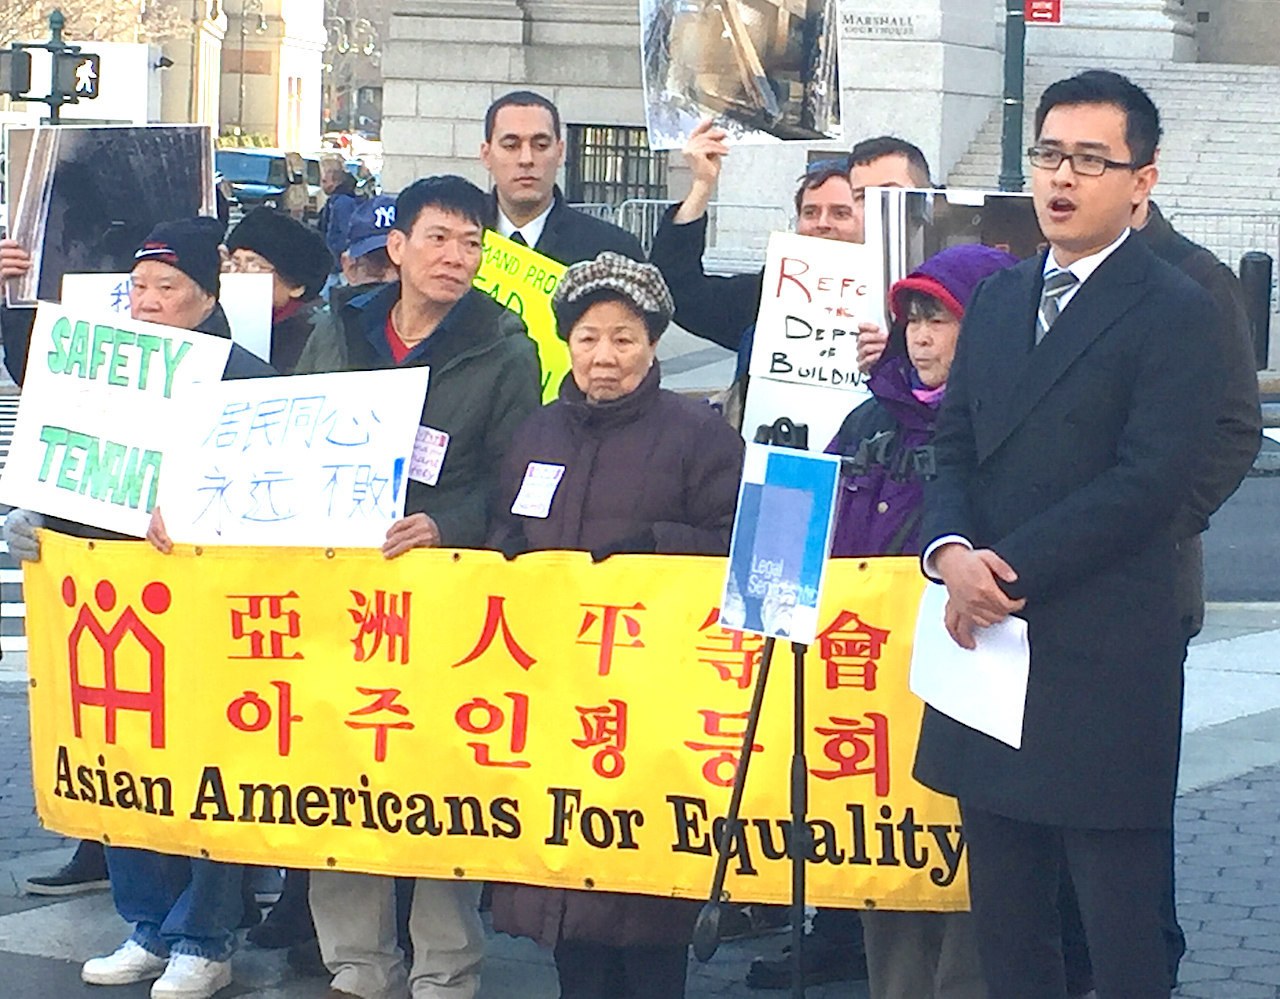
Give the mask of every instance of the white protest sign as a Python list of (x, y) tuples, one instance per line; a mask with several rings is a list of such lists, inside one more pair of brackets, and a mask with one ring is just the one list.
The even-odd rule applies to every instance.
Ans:
[(860, 322), (884, 324), (883, 265), (873, 248), (862, 245), (777, 232), (770, 237), (759, 313), (754, 333), (743, 432), (752, 441), (758, 426), (785, 417), (810, 427), (809, 449), (821, 451), (849, 411), (869, 396), (857, 367), (857, 335)]
[(0, 482), (0, 502), (137, 537), (144, 536), (164, 468), (166, 476), (172, 463), (174, 442), (182, 438), (188, 396), (195, 385), (220, 381), (232, 343), (219, 337), (120, 318), (105, 309), (40, 303), (32, 329), (27, 369), (12, 446)]
[(428, 383), (427, 367), (403, 369), (239, 380), (205, 388), (194, 401), (187, 418), (186, 446), (172, 475), (166, 474), (159, 499), (168, 535), (178, 542), (268, 545), (379, 546), (389, 526), (402, 516), (410, 464)]
[[(273, 281), (271, 274), (228, 273), (221, 275), (221, 294), (219, 299), (232, 333), (232, 340), (263, 360), (270, 361)], [(129, 295), (130, 274), (64, 274), (62, 286), (62, 302), (75, 303), (78, 308), (105, 309), (119, 316), (128, 317), (130, 313)]]

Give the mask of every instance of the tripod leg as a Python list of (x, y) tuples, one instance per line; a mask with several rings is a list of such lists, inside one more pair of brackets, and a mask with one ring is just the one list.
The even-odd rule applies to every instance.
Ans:
[(804, 662), (807, 646), (792, 642), (794, 661), (794, 692), (793, 749), (790, 793), (792, 814), (790, 851), (792, 871), (791, 932), (791, 971), (793, 999), (804, 999), (805, 993), (803, 957), (803, 936), (805, 917), (806, 879), (806, 865), (810, 850), (810, 836), (807, 821), (807, 765), (805, 757), (805, 707)]
[(702, 962), (710, 960), (718, 947), (720, 907), (729, 856), (728, 849), (738, 818), (775, 644), (774, 637), (767, 637), (764, 643), (751, 704), (743, 739), (743, 745), (735, 776), (728, 810), (718, 845), (719, 851), (709, 899), (700, 911), (695, 924), (692, 943), (695, 956)]

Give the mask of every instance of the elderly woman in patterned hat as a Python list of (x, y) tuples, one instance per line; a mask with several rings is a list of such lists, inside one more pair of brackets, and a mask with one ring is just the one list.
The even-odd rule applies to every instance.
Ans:
[[(568, 343), (572, 365), (555, 402), (531, 415), (516, 433), (499, 480), (500, 517), (492, 543), (510, 556), (529, 550), (566, 549), (591, 551), (597, 559), (620, 553), (727, 554), (744, 452), (742, 440), (711, 407), (661, 388), (656, 346), (674, 311), (671, 297), (658, 269), (606, 251), (568, 269), (553, 299), (560, 334)], [(563, 999), (677, 999), (683, 995), (688, 944), (698, 905), (688, 901), (630, 894), (497, 885), (493, 901), (494, 929), (532, 938), (554, 950)]]

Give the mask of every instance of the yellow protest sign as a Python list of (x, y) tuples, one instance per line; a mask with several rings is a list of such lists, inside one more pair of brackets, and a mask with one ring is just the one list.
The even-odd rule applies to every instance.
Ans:
[(492, 230), (485, 230), (483, 258), (473, 285), (524, 319), (530, 336), (538, 346), (542, 372), (542, 396), (544, 404), (556, 399), (561, 381), (570, 368), (568, 348), (557, 334), (556, 320), (551, 307), (552, 296), (567, 267), (524, 245), (515, 243)]
[[(41, 562), (26, 564), (33, 767), (37, 806), (44, 824), (65, 834), (229, 861), (502, 881), (700, 898), (709, 886), (762, 644), (753, 636), (725, 632), (714, 622), (724, 559), (663, 556), (617, 556), (595, 566), (581, 553), (536, 553), (509, 563), (494, 552), (423, 550), (387, 562), (376, 550), (189, 548), (165, 557), (141, 542), (90, 542), (43, 532)], [(914, 558), (833, 561), (818, 636), (806, 664), (812, 846), (808, 900), (824, 906), (957, 910), (967, 905), (962, 833), (955, 803), (914, 783), (911, 770), (922, 707), (906, 686), (921, 579)], [(780, 902), (790, 895), (786, 851), (792, 707), (789, 648), (778, 646), (726, 887), (734, 900)]]

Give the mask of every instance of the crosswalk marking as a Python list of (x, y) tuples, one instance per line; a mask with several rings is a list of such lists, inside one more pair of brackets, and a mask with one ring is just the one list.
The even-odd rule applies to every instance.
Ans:
[[(2, 595), (8, 599), (0, 600), (0, 652), (27, 652), (27, 643), (25, 632), (25, 603), (22, 596), (22, 574), (20, 566), (9, 555), (7, 545), (0, 539), (0, 588), (8, 587)], [(12, 443), (20, 397), (6, 394), (0, 396), (0, 471), (4, 466)], [(11, 508), (0, 504), (0, 518)], [(15, 630), (20, 633), (14, 634), (7, 633)]]

